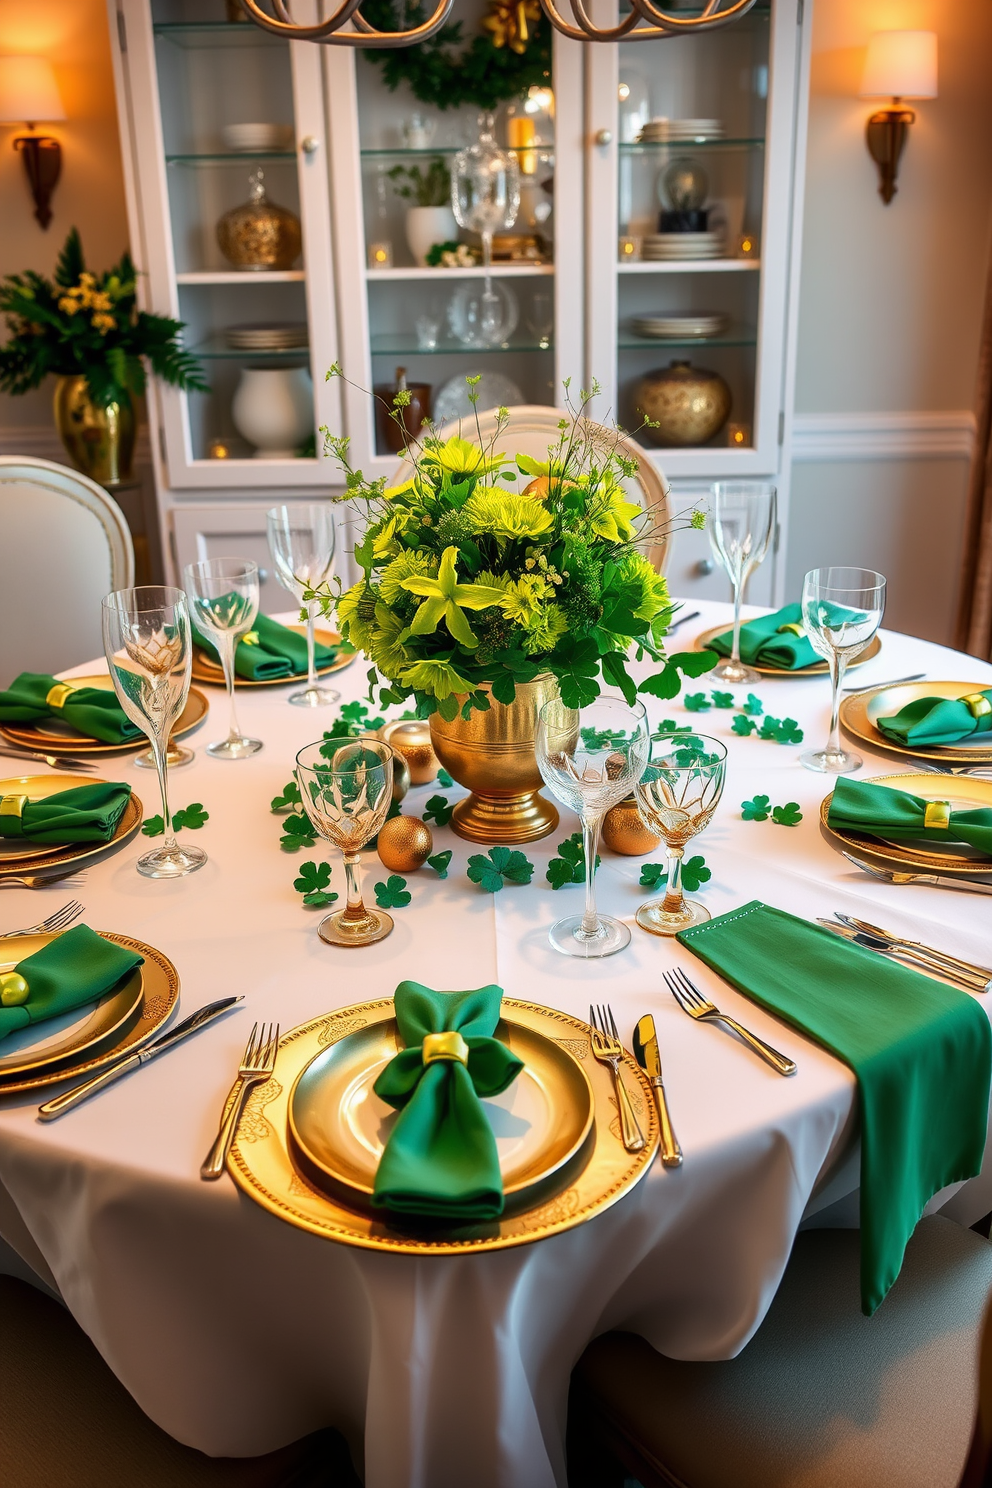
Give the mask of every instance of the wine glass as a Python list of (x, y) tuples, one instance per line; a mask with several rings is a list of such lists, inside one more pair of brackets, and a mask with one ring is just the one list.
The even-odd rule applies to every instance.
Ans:
[(259, 602), (259, 569), (253, 561), (234, 558), (212, 558), (187, 565), (183, 573), (187, 595), (198, 630), (211, 639), (220, 656), (229, 700), (229, 731), (226, 739), (209, 744), (206, 752), (216, 758), (235, 760), (251, 757), (263, 748), (262, 741), (242, 735), (236, 714), (234, 658), (237, 645), (251, 629), (257, 615)]
[(733, 589), (734, 619), (731, 657), (722, 661), (711, 674), (714, 678), (733, 684), (757, 684), (761, 679), (759, 673), (740, 660), (740, 607), (747, 579), (763, 560), (775, 527), (776, 507), (776, 487), (764, 481), (728, 481), (714, 483), (712, 489), (713, 507), (709, 523), (709, 533), (712, 550), (729, 576)]
[(824, 749), (804, 752), (799, 759), (806, 768), (822, 773), (843, 774), (857, 770), (864, 763), (860, 755), (842, 748), (839, 731), (839, 706), (840, 690), (848, 663), (865, 650), (877, 632), (884, 611), (886, 580), (880, 573), (862, 568), (838, 566), (815, 569), (805, 574), (802, 599), (803, 625), (813, 649), (827, 661), (832, 685), (831, 723), (828, 740)]
[(354, 947), (373, 943), (387, 937), (394, 927), (393, 919), (384, 911), (367, 907), (362, 900), (359, 851), (379, 831), (385, 821), (392, 797), (394, 752), (387, 744), (367, 736), (338, 745), (327, 741), (308, 745), (296, 755), (296, 777), (306, 814), (319, 834), (342, 851), (347, 885), (347, 907), (325, 917), (318, 926), (318, 934), (327, 943)]
[(327, 706), (340, 700), (339, 691), (318, 685), (315, 663), (315, 621), (318, 601), (303, 601), (304, 590), (314, 589), (328, 580), (333, 570), (335, 547), (335, 526), (333, 510), (328, 502), (300, 502), (281, 505), (267, 511), (267, 525), (269, 546), (280, 582), (306, 610), (307, 620), (308, 674), (307, 687), (290, 695), (288, 701), (296, 706), (311, 707)]
[(139, 859), (137, 865), (140, 874), (154, 878), (176, 878), (197, 870), (208, 860), (201, 848), (179, 845), (174, 834), (168, 801), (166, 752), (171, 731), (185, 706), (190, 684), (191, 642), (187, 597), (180, 589), (164, 586), (142, 586), (114, 592), (104, 598), (102, 614), (105, 651), (115, 691), (125, 714), (148, 736), (155, 758), (161, 793), (164, 841)]
[(646, 766), (650, 745), (644, 705), (638, 702), (630, 706), (604, 695), (580, 712), (566, 707), (558, 698), (541, 707), (536, 730), (536, 757), (541, 776), (559, 802), (580, 815), (585, 859), (586, 889), (584, 914), (565, 917), (552, 926), (548, 938), (555, 949), (567, 955), (586, 958), (603, 957), (623, 949), (630, 941), (630, 930), (621, 920), (597, 914), (594, 887), (595, 866), (601, 823), (606, 811), (626, 797)]
[(461, 227), (479, 233), (482, 240), (485, 273), (480, 331), (484, 344), (496, 345), (504, 338), (504, 306), (493, 289), (490, 271), (493, 235), (498, 230), (511, 227), (516, 219), (520, 203), (520, 170), (516, 155), (499, 147), (493, 137), (495, 118), (491, 112), (479, 116), (479, 137), (476, 143), (462, 150), (456, 155), (451, 176), (451, 203), (456, 220)]
[(702, 903), (684, 898), (681, 875), (684, 850), (688, 842), (708, 826), (724, 789), (727, 750), (721, 742), (698, 733), (652, 741), (651, 759), (635, 789), (638, 810), (647, 828), (663, 840), (669, 865), (665, 896), (640, 906), (635, 919), (643, 929), (666, 937), (710, 919), (710, 912)]

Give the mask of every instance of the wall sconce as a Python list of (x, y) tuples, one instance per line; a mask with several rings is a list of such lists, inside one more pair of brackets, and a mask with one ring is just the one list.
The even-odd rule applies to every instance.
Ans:
[(897, 192), (896, 182), (899, 160), (908, 136), (908, 127), (915, 122), (915, 111), (903, 106), (904, 99), (931, 99), (937, 97), (937, 35), (933, 32), (918, 30), (893, 30), (875, 33), (869, 42), (860, 91), (862, 98), (890, 97), (892, 103), (869, 116), (866, 132), (867, 147), (879, 170), (879, 194), (887, 205)]
[(50, 200), (61, 171), (61, 146), (55, 138), (34, 133), (36, 123), (63, 121), (66, 117), (51, 63), (45, 58), (21, 56), (0, 57), (0, 123), (25, 124), (30, 133), (14, 138), (13, 148), (21, 151), (35, 206), (34, 216), (43, 229), (51, 222)]

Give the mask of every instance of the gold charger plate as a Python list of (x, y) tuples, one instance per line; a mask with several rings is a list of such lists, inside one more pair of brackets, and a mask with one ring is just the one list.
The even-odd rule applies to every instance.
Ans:
[(588, 1161), (568, 1186), (537, 1206), (493, 1221), (443, 1231), (402, 1229), (378, 1216), (359, 1211), (317, 1188), (293, 1161), (289, 1148), (288, 1111), (290, 1096), (299, 1076), (313, 1059), (346, 1035), (392, 1015), (392, 998), (344, 1008), (292, 1030), (280, 1042), (273, 1077), (251, 1093), (227, 1163), (235, 1184), (264, 1208), (289, 1223), (317, 1235), (362, 1248), (409, 1254), (460, 1254), (516, 1247), (570, 1229), (610, 1207), (646, 1175), (658, 1148), (658, 1121), (650, 1084), (631, 1056), (625, 1052), (622, 1066), (628, 1091), (648, 1140), (641, 1153), (629, 1154), (622, 1145), (610, 1073), (591, 1057), (588, 1025), (564, 1013), (504, 996), (502, 1007), (508, 1019), (556, 1041), (570, 1056), (581, 1062), (593, 1092), (594, 1121)]
[[(372, 1086), (385, 1066), (404, 1046), (398, 1034), (395, 1016), (386, 1016), (348, 1034), (320, 1052), (299, 1075), (289, 1096), (288, 1117), (293, 1154), (317, 1185), (370, 1212), (377, 1167), (398, 1112), (376, 1096)], [(594, 1120), (593, 1093), (581, 1064), (551, 1038), (511, 1019), (501, 1019), (496, 1035), (524, 1062), (524, 1068), (505, 1093), (484, 1101), (496, 1137), (506, 1203), (510, 1211), (537, 1203), (537, 1194), (563, 1184), (568, 1171), (587, 1143)]]
[[(193, 645), (192, 676), (194, 681), (221, 686), (225, 686), (222, 666), (211, 659), (202, 649)], [(306, 671), (276, 678), (254, 679), (235, 677), (235, 687), (261, 687), (282, 686), (307, 680)], [(344, 648), (330, 665), (317, 668), (317, 676), (324, 676), (348, 666), (356, 659), (358, 651)], [(337, 632), (315, 626), (315, 639), (318, 644), (346, 648), (347, 644)], [(293, 624), (285, 627), (299, 635), (306, 636), (306, 626)]]
[[(142, 821), (144, 807), (133, 791), (113, 837), (109, 842), (69, 844), (54, 848), (43, 846), (30, 855), (0, 857), (0, 878), (25, 874), (64, 876), (80, 867), (89, 866), (123, 847), (137, 833)], [(0, 796), (7, 794), (25, 794), (35, 799), (43, 799), (50, 795), (84, 785), (109, 782), (88, 776), (61, 774), (47, 774), (36, 776), (23, 776), (0, 780)]]
[[(829, 827), (827, 820), (833, 791), (821, 803), (820, 814), (821, 830), (830, 844), (840, 851), (848, 851), (893, 871), (946, 872), (961, 876), (992, 876), (992, 858), (977, 859), (934, 850), (933, 843), (924, 848), (917, 843), (900, 843), (857, 832)], [(902, 790), (929, 800), (950, 801), (952, 808), (992, 807), (992, 782), (971, 777), (903, 773), (873, 778), (868, 782)]]
[[(809, 666), (793, 670), (764, 666), (757, 663), (746, 663), (763, 676), (791, 678), (819, 675), (827, 675), (829, 671), (826, 661), (821, 660)], [(697, 636), (693, 643), (693, 650), (700, 651), (707, 649), (710, 642), (716, 637), (727, 633), (733, 627), (723, 624), (712, 628)], [(882, 646), (881, 638), (876, 633), (862, 654), (848, 664), (847, 670), (852, 670), (860, 666), (878, 654)]]
[(908, 704), (922, 697), (958, 698), (981, 689), (973, 682), (928, 682), (924, 680), (877, 688), (869, 692), (850, 695), (842, 700), (839, 716), (841, 724), (847, 733), (876, 749), (881, 749), (904, 756), (958, 764), (992, 762), (992, 732), (976, 736), (987, 741), (983, 746), (966, 741), (959, 745), (929, 746), (925, 745), (907, 746), (887, 737), (876, 727), (875, 720), (880, 717), (890, 717)]
[[(66, 726), (54, 727), (55, 721), (42, 720), (32, 724), (6, 723), (0, 725), (0, 733), (15, 745), (40, 752), (82, 755), (120, 754), (138, 751), (148, 747), (148, 738), (143, 734), (126, 743), (110, 744), (79, 733)], [(171, 735), (171, 739), (178, 739), (190, 733), (204, 721), (209, 710), (208, 698), (198, 689), (191, 686), (185, 707)], [(66, 679), (75, 685), (113, 691), (113, 683), (107, 673)]]

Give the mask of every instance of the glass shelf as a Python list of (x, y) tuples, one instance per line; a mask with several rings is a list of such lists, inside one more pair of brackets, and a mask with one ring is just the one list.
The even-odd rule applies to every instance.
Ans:
[(216, 333), (197, 345), (188, 348), (192, 355), (203, 360), (230, 360), (242, 362), (264, 362), (268, 364), (281, 364), (289, 362), (308, 363), (310, 354), (308, 346), (296, 347), (274, 350), (252, 350), (233, 348), (229, 346), (221, 333)]
[[(390, 158), (421, 158), (439, 156), (454, 156), (468, 146), (455, 144), (413, 149), (401, 146), (377, 148), (362, 148), (360, 154), (363, 159)], [(519, 155), (536, 155), (543, 161), (547, 163), (553, 162), (555, 145), (535, 143), (519, 147), (500, 146), (509, 152)]]
[(253, 22), (166, 22), (153, 24), (154, 34), (168, 40), (175, 45), (188, 49), (216, 48), (223, 46), (241, 46), (250, 47), (269, 46), (284, 47), (289, 44), (286, 40), (264, 30)]
[(694, 152), (698, 150), (740, 152), (765, 147), (765, 137), (737, 138), (696, 139), (689, 138), (673, 140), (620, 143), (618, 147), (620, 152), (625, 155), (652, 155), (665, 151)]
[(466, 346), (460, 342), (445, 340), (432, 349), (422, 349), (408, 332), (394, 334), (386, 333), (371, 336), (371, 356), (395, 356), (412, 357), (446, 355), (467, 355), (475, 357), (504, 354), (549, 352), (553, 350), (553, 340), (542, 343), (532, 339), (489, 347)]
[(733, 327), (719, 335), (709, 336), (657, 337), (642, 337), (629, 330), (621, 328), (617, 343), (618, 350), (655, 350), (659, 352), (669, 349), (693, 347), (712, 348), (732, 348), (751, 347), (757, 345), (757, 333), (752, 327)]
[(254, 161), (275, 161), (296, 162), (296, 150), (258, 150), (256, 151), (226, 151), (174, 154), (166, 154), (165, 158), (167, 165), (180, 165), (194, 167), (218, 164), (225, 165), (249, 165)]

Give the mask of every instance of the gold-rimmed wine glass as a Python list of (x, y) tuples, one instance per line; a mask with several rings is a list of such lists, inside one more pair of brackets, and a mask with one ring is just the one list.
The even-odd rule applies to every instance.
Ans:
[(723, 791), (727, 753), (725, 746), (717, 740), (697, 733), (652, 741), (651, 759), (634, 790), (640, 815), (647, 828), (664, 842), (669, 866), (665, 895), (639, 907), (635, 920), (644, 929), (656, 935), (671, 936), (711, 918), (710, 912), (701, 902), (685, 899), (682, 883), (682, 862), (686, 844), (709, 824)]

